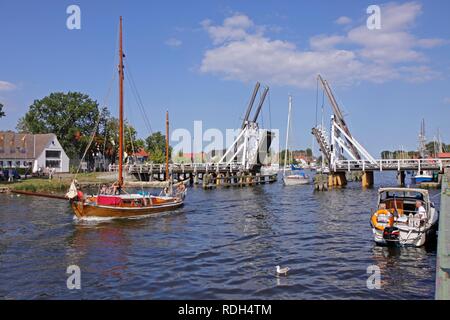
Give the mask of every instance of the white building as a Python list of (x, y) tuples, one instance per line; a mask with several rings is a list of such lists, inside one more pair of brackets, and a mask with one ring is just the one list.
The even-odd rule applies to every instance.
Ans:
[(69, 159), (58, 140), (55, 134), (51, 133), (47, 134), (31, 134), (15, 133), (10, 131), (4, 132), (0, 132), (0, 169), (19, 168), (31, 168), (34, 173), (40, 168), (43, 172), (47, 168), (55, 168), (56, 172), (69, 172)]

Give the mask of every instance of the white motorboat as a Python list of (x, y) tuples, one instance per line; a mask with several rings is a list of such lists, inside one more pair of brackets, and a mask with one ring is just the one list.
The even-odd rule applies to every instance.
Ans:
[(429, 191), (424, 189), (404, 188), (380, 188), (378, 192), (378, 210), (372, 214), (371, 223), (375, 242), (380, 245), (409, 246), (421, 247), (428, 241), (432, 240), (436, 235), (439, 213), (430, 200)]

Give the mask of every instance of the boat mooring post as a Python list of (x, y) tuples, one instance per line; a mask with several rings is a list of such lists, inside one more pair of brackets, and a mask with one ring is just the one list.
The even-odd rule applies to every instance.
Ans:
[(446, 173), (442, 178), (440, 207), (438, 239), (436, 270), (436, 281), (435, 298), (438, 300), (450, 300), (450, 188), (449, 184), (450, 178), (450, 168), (446, 168)]
[(362, 187), (364, 188), (368, 188), (373, 186), (374, 182), (374, 172), (372, 171), (364, 171), (362, 177), (361, 182), (362, 180)]
[(405, 187), (405, 178), (406, 176), (405, 171), (401, 170), (402, 171), (398, 171), (397, 175), (397, 179), (398, 185), (403, 187), (404, 185)]

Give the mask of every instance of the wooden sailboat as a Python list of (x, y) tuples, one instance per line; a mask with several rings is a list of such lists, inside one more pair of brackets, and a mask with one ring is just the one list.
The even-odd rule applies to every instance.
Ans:
[[(283, 181), (284, 185), (300, 185), (309, 184), (310, 182), (309, 176), (302, 170), (295, 168), (291, 165), (288, 174), (286, 169), (288, 161), (288, 146), (289, 134), (291, 118), (292, 100), (292, 96), (289, 96), (289, 102), (288, 117), (286, 137), (286, 144), (284, 161), (283, 172)], [(298, 171), (298, 173), (295, 172)]]
[[(85, 196), (77, 187), (76, 181), (73, 181), (69, 191), (66, 196), (71, 200), (71, 206), (75, 214), (79, 218), (93, 217), (114, 218), (124, 218), (144, 216), (160, 212), (173, 210), (182, 206), (184, 202), (186, 191), (184, 184), (180, 184), (175, 193), (173, 192), (170, 182), (168, 187), (164, 190), (164, 195), (155, 196), (144, 193), (140, 194), (134, 193), (127, 193), (123, 187), (124, 183), (122, 171), (123, 167), (123, 148), (124, 144), (123, 113), (123, 88), (124, 74), (122, 38), (122, 17), (120, 17), (119, 48), (119, 163), (118, 180), (113, 185), (113, 190), (112, 194), (101, 194), (90, 196)], [(168, 148), (168, 143), (169, 119), (167, 112), (166, 117), (166, 179), (169, 183), (168, 159), (169, 161)]]

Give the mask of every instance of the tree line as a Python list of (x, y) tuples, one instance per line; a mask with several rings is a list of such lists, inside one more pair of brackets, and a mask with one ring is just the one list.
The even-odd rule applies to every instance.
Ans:
[[(80, 160), (88, 147), (93, 135), (93, 141), (86, 153), (86, 161), (92, 161), (96, 155), (101, 154), (111, 163), (116, 163), (118, 157), (119, 135), (119, 120), (111, 115), (106, 107), (100, 108), (98, 102), (92, 99), (88, 95), (78, 92), (56, 92), (33, 102), (29, 107), (27, 112), (18, 122), (16, 129), (21, 133), (42, 134), (54, 132), (69, 158), (74, 161)], [(146, 139), (137, 139), (137, 130), (125, 120), (124, 127), (124, 151), (129, 155), (142, 149), (149, 153), (149, 160), (155, 163), (163, 163), (165, 159), (165, 136), (160, 132), (151, 133)], [(4, 114), (0, 103), (0, 118)]]
[[(409, 159), (420, 158), (420, 154), (419, 151), (414, 151), (396, 150), (392, 151), (386, 150), (381, 152), (381, 159)], [(441, 152), (439, 144), (435, 141), (431, 141), (425, 145), (426, 155), (429, 156), (434, 157)], [(450, 152), (450, 144), (442, 143), (442, 152)]]

